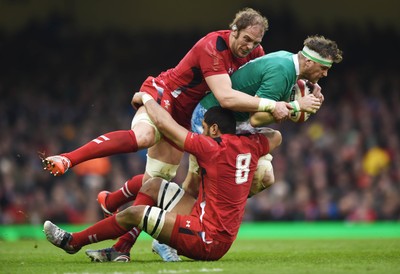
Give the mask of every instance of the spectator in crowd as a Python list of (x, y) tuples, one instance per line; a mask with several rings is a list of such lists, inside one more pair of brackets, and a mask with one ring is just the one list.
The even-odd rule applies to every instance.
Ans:
[[(138, 39), (154, 44), (152, 38), (112, 33), (87, 35), (69, 31), (69, 24), (60, 22), (58, 31), (50, 31), (47, 23), (31, 25), (26, 29), (12, 35), (0, 33), (2, 66), (0, 76), (0, 209), (0, 224), (30, 223), (35, 224), (42, 223), (46, 217), (64, 215), (59, 213), (49, 213), (49, 208), (56, 209), (58, 193), (64, 195), (64, 206), (57, 210), (68, 212), (62, 221), (73, 223), (85, 223), (86, 219), (76, 217), (76, 213), (83, 217), (87, 209), (86, 200), (95, 200), (96, 196), (89, 196), (76, 174), (71, 172), (70, 176), (53, 178), (44, 173), (37, 159), (37, 150), (56, 153), (73, 149), (92, 137), (117, 128), (125, 127), (134, 113), (126, 102), (132, 98), (125, 90), (139, 89), (132, 83), (139, 83), (145, 75), (158, 72), (160, 67), (173, 65), (177, 57), (166, 54), (161, 62), (158, 58), (142, 60), (140, 55), (133, 50)], [(375, 56), (369, 56), (368, 52), (390, 50), (392, 45), (380, 45), (369, 43), (373, 38), (384, 36), (376, 30), (365, 34), (343, 30), (339, 32), (326, 34), (341, 42), (347, 54), (341, 69), (333, 72), (323, 82), (325, 100), (322, 108), (303, 125), (291, 124), (275, 125), (285, 138), (280, 148), (274, 151), (274, 166), (276, 183), (267, 191), (248, 200), (245, 221), (295, 220), (342, 220), (355, 221), (400, 220), (400, 110), (396, 104), (400, 101), (400, 91), (399, 68)], [(128, 156), (120, 155), (110, 158), (112, 169), (104, 177), (106, 188), (113, 190), (120, 188), (120, 182), (135, 174), (144, 173), (145, 151), (144, 152)], [(383, 151), (387, 162), (372, 175), (362, 164), (374, 147)], [(157, 36), (157, 43), (165, 44), (165, 53), (177, 52), (169, 42), (170, 34)], [(193, 44), (192, 35), (177, 35), (182, 52)], [(182, 182), (188, 168), (184, 160), (174, 181)], [(366, 45), (353, 53), (351, 43)], [(283, 37), (278, 41), (290, 46), (290, 39)], [(395, 46), (399, 44), (398, 35), (391, 35), (389, 30)], [(135, 60), (135, 67), (127, 65), (127, 60)], [(44, 145), (43, 136), (52, 141)], [(98, 218), (102, 218), (102, 213), (99, 209)], [(137, 63), (141, 70), (135, 71)], [(106, 118), (99, 121), (98, 115)], [(60, 223), (59, 218), (51, 218)]]

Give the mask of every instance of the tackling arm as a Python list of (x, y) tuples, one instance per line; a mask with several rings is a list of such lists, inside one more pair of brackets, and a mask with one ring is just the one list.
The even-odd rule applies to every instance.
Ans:
[(248, 112), (266, 111), (271, 113), (277, 121), (281, 120), (288, 117), (289, 112), (292, 108), (292, 106), (286, 102), (276, 102), (276, 101), (264, 98), (260, 98), (254, 97), (239, 91), (232, 89), (232, 84), (230, 78), (228, 74), (220, 74), (207, 77), (205, 79), (209, 87), (222, 107), (230, 109), (235, 111)]
[(265, 112), (256, 112), (254, 113), (250, 113), (250, 123), (252, 127), (259, 127), (268, 125), (275, 122), (275, 120), (271, 113)]
[[(228, 74), (220, 74), (207, 77), (205, 79), (210, 89), (211, 89), (219, 103), (220, 103), (221, 107), (233, 110), (233, 111), (250, 112), (258, 111), (260, 99), (249, 95), (239, 91), (232, 89), (232, 84), (230, 78)], [(273, 109), (275, 106), (272, 106)]]
[(166, 137), (175, 143), (179, 147), (183, 149), (185, 140), (187, 135), (189, 131), (177, 123), (167, 111), (158, 104), (156, 102), (151, 96), (143, 92), (140, 92), (135, 94), (138, 100), (142, 99), (141, 100), (145, 107), (148, 115), (160, 132)]

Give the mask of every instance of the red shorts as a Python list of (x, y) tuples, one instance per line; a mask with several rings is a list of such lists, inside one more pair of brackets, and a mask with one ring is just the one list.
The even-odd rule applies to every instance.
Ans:
[(182, 255), (192, 259), (208, 261), (218, 260), (226, 254), (232, 245), (232, 242), (227, 243), (211, 239), (207, 236), (207, 240), (203, 239), (205, 234), (203, 225), (200, 221), (200, 217), (193, 214), (191, 215), (177, 215), (174, 227), (172, 233), (169, 245), (177, 250), (179, 255)]
[(176, 103), (177, 99), (172, 96), (171, 93), (172, 91), (165, 85), (163, 81), (161, 81), (157, 78), (150, 76), (142, 83), (140, 90), (149, 94), (165, 109), (168, 111), (177, 123), (189, 130), (191, 129), (191, 117), (193, 110), (190, 110), (190, 108), (182, 107)]

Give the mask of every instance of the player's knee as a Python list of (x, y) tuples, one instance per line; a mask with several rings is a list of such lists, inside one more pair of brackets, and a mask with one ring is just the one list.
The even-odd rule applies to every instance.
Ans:
[(170, 211), (178, 204), (184, 195), (185, 191), (175, 183), (173, 182), (169, 182), (163, 179), (160, 185), (157, 200), (157, 206), (169, 212)]
[(133, 227), (131, 226), (136, 226), (140, 223), (142, 215), (143, 210), (146, 206), (130, 206), (117, 214), (116, 217), (118, 224), (126, 228)]
[(137, 113), (134, 117), (131, 123), (131, 128), (135, 133), (137, 141), (139, 148), (147, 148), (152, 146), (160, 140), (162, 136), (146, 112)]
[(154, 177), (145, 181), (140, 190), (140, 192), (141, 192), (151, 197), (155, 198), (154, 200), (156, 201), (159, 191), (161, 183), (163, 180), (163, 179), (158, 177)]
[(137, 143), (139, 148), (148, 148), (152, 146), (156, 143), (155, 133), (153, 128), (149, 126), (145, 125), (143, 127), (137, 126), (132, 129), (134, 131), (136, 138)]

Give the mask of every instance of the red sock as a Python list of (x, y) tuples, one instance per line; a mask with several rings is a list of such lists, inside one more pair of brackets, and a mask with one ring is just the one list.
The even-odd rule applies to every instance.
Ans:
[(98, 222), (92, 226), (80, 232), (72, 233), (73, 237), (70, 243), (73, 246), (77, 248), (93, 243), (109, 239), (114, 239), (119, 237), (127, 232), (128, 230), (122, 227), (118, 224), (116, 220), (116, 216), (115, 215), (108, 218), (102, 220)]
[(60, 154), (66, 157), (71, 161), (71, 167), (85, 161), (96, 158), (99, 158), (116, 154), (135, 152), (138, 150), (138, 147), (135, 134), (132, 130), (121, 130), (107, 133), (96, 138), (75, 150), (71, 152)]
[(141, 192), (139, 192), (133, 204), (134, 206), (137, 205), (147, 205), (152, 206), (156, 205), (156, 201), (154, 201), (152, 197), (148, 195)]
[(118, 190), (113, 192), (108, 195), (106, 201), (106, 205), (107, 209), (111, 212), (115, 212), (118, 208), (126, 203), (134, 200), (142, 185), (142, 182), (144, 174), (140, 174), (133, 177), (129, 180), (125, 182), (124, 186)]
[(130, 252), (130, 251), (132, 247), (135, 243), (137, 239), (141, 232), (141, 230), (140, 229), (135, 227), (127, 233), (124, 234), (124, 235), (119, 238), (117, 243), (113, 245), (114, 249), (117, 251), (127, 253), (125, 252)]

